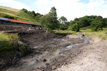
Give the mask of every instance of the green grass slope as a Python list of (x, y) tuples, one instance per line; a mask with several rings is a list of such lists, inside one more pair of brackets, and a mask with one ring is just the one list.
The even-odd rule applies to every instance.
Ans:
[(26, 13), (20, 10), (15, 9), (6, 7), (0, 6), (0, 17), (8, 17), (18, 20), (26, 21), (31, 22), (35, 22), (36, 23), (37, 22), (36, 19), (33, 18)]

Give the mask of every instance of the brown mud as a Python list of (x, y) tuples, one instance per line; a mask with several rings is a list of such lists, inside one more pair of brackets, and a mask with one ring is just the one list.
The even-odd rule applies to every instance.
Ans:
[(19, 60), (17, 65), (15, 66), (17, 67), (12, 67), (2, 70), (5, 71), (52, 71), (62, 66), (63, 65), (69, 64), (72, 59), (73, 58), (80, 54), (82, 51), (81, 47), (84, 45), (81, 45), (74, 47), (71, 48), (66, 50), (67, 49), (62, 49), (70, 45), (73, 45), (79, 43), (83, 43), (84, 40), (79, 38), (80, 37), (76, 38), (68, 38), (67, 35), (69, 34), (60, 34), (56, 33), (56, 34), (49, 33), (45, 33), (45, 31), (41, 30), (38, 31), (23, 32), (19, 32), (18, 34), (19, 36), (19, 40), (28, 46), (32, 48), (32, 53), (31, 53), (25, 57), (24, 57)]

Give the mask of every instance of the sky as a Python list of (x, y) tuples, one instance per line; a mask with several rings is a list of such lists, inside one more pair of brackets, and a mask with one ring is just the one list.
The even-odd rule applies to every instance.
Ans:
[(46, 14), (49, 13), (50, 9), (53, 7), (55, 7), (57, 9), (57, 13), (58, 17), (65, 16), (68, 20), (68, 21), (72, 20), (76, 18), (82, 17), (86, 15), (97, 15), (97, 16), (99, 15), (105, 18), (106, 17), (107, 19), (107, 0), (0, 0), (0, 6), (4, 6), (13, 8), (18, 9), (26, 8), (27, 9), (31, 11), (34, 10), (37, 14), (37, 12), (42, 14)]

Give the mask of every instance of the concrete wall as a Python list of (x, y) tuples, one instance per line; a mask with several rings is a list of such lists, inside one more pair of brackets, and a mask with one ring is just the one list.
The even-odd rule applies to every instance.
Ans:
[(32, 26), (32, 25), (27, 24), (29, 25), (26, 24), (16, 23), (15, 22), (3, 21), (0, 20), (0, 31), (29, 31), (29, 26), (30, 28), (31, 26), (33, 31), (34, 30), (36, 30), (40, 28), (40, 26), (39, 26), (32, 27)]

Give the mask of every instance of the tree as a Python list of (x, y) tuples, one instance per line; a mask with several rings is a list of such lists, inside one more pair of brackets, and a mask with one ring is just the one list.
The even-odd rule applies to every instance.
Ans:
[(74, 21), (79, 21), (79, 19), (77, 18), (75, 18)]
[(107, 18), (104, 18), (103, 21), (103, 26), (106, 27), (107, 27)]
[(67, 19), (63, 16), (62, 15), (59, 19), (60, 27), (61, 30), (66, 30), (67, 28), (67, 23), (68, 25)]
[(49, 13), (41, 17), (41, 24), (48, 30), (46, 31), (52, 30), (58, 28), (58, 22), (57, 17), (56, 8), (54, 7), (52, 7)]
[(35, 17), (36, 15), (35, 11), (31, 11), (30, 14), (32, 17)]
[(78, 23), (78, 21), (70, 21), (70, 25), (72, 25), (76, 23)]
[(80, 25), (80, 27), (86, 27), (90, 25), (90, 19), (86, 16), (81, 18), (80, 18), (78, 22)]
[(69, 27), (68, 26), (64, 24), (60, 24), (60, 30), (65, 30)]
[(60, 24), (66, 24), (67, 20), (64, 16), (61, 16), (59, 20)]
[(68, 27), (68, 29), (74, 31), (79, 32), (80, 30), (80, 28), (78, 24), (76, 23)]
[(93, 20), (91, 25), (92, 31), (95, 31), (102, 30), (103, 26), (102, 22), (103, 23), (101, 20), (95, 20), (97, 19)]
[(26, 13), (28, 13), (28, 10), (24, 8), (20, 10), (23, 11)]

